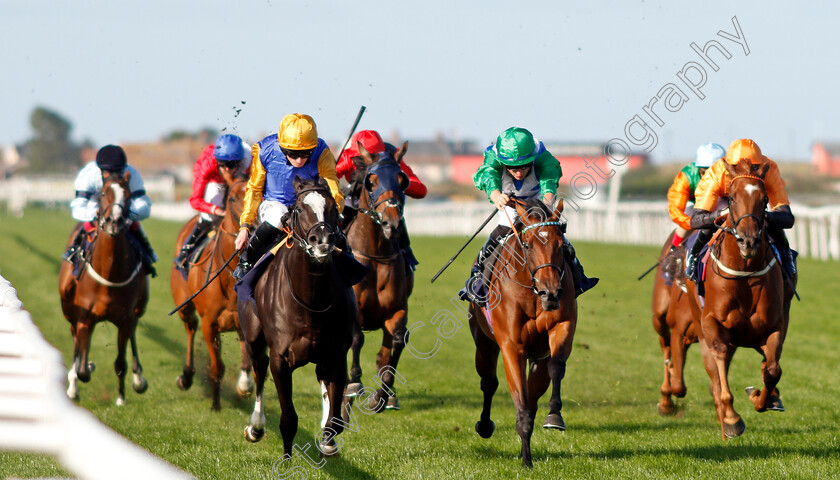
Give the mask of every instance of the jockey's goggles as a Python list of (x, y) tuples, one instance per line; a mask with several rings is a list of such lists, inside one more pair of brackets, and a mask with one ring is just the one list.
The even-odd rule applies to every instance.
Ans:
[(219, 167), (229, 169), (233, 169), (237, 168), (240, 164), (240, 160), (236, 160), (224, 161), (216, 159), (217, 163)]
[(314, 147), (313, 149), (299, 150), (293, 150), (289, 149), (281, 148), (282, 153), (288, 158), (308, 158), (314, 151)]
[(518, 166), (505, 166), (505, 168), (509, 171), (524, 171), (532, 167), (533, 166), (533, 162), (527, 164)]

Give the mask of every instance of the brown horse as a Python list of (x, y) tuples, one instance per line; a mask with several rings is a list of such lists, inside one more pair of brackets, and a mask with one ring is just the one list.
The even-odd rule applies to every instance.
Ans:
[[(280, 429), (284, 445), (284, 453), (290, 458), (299, 420), (292, 399), (292, 371), (310, 362), (316, 364), (315, 372), (321, 385), (324, 414), (321, 425), (324, 435), (320, 435), (319, 450), (326, 454), (336, 453), (338, 448), (333, 437), (343, 431), (344, 423), (341, 418), (342, 403), (347, 377), (347, 355), (352, 337), (352, 330), (356, 317), (356, 302), (351, 287), (338, 272), (339, 253), (334, 252), (338, 231), (338, 208), (330, 192), (322, 182), (296, 180), (294, 185), (297, 197), (286, 223), (289, 233), (286, 246), (281, 246), (255, 285), (253, 299), (247, 298), (240, 288), (239, 315), (241, 326), (254, 367), (256, 383), (256, 401), (250, 424), (245, 429), (245, 437), (254, 443), (263, 437), (265, 421), (263, 391), (267, 369), (270, 364), (281, 407)], [(243, 284), (259, 273), (268, 259), (264, 260), (243, 278)]]
[(738, 346), (756, 349), (763, 357), (761, 368), (764, 386), (760, 390), (748, 387), (747, 392), (757, 411), (784, 410), (777, 387), (782, 372), (779, 361), (788, 325), (790, 306), (796, 278), (786, 287), (782, 269), (770, 247), (765, 225), (765, 218), (768, 201), (763, 179), (769, 166), (765, 165), (757, 172), (751, 171), (749, 161), (742, 159), (737, 166), (726, 165), (730, 182), (729, 212), (721, 229), (726, 233), (710, 246), (711, 254), (705, 277), (705, 305), (697, 325), (704, 365), (711, 379), (711, 386), (723, 438), (741, 435), (745, 430), (745, 424), (733, 406), (733, 398), (727, 376), (731, 360)]
[(364, 388), (361, 382), (362, 371), (359, 362), (360, 352), (364, 342), (363, 330), (383, 330), (382, 344), (377, 355), (377, 370), (382, 387), (368, 397), (368, 408), (375, 411), (400, 408), (393, 387), (398, 361), (405, 344), (408, 298), (413, 289), (413, 272), (407, 268), (399, 244), (403, 220), (404, 190), (408, 185), (408, 177), (400, 170), (399, 163), (407, 150), (407, 141), (395, 155), (385, 151), (374, 157), (359, 143), (360, 159), (353, 179), (360, 184), (359, 213), (351, 223), (347, 235), (355, 257), (361, 263), (371, 267), (370, 271), (363, 281), (353, 287), (358, 303), (358, 321), (354, 328), (350, 380), (346, 394), (351, 398), (360, 394)]
[[(662, 396), (657, 405), (658, 412), (662, 415), (670, 415), (676, 412), (671, 395), (681, 398), (686, 394), (683, 372), (688, 348), (698, 340), (693, 320), (699, 318), (700, 308), (695, 298), (689, 294), (688, 288), (694, 288), (693, 283), (686, 285), (684, 271), (681, 261), (684, 257), (685, 249), (682, 245), (669, 255), (673, 233), (668, 238), (662, 248), (660, 258), (667, 258), (667, 262), (662, 260), (656, 270), (652, 300), (652, 321), (654, 329), (658, 334), (664, 361), (664, 378), (660, 390)], [(671, 285), (666, 285), (663, 273), (663, 269), (668, 269), (672, 279)], [(681, 285), (687, 288), (684, 292)]]
[[(229, 267), (204, 290), (178, 312), (184, 324), (187, 335), (187, 345), (186, 362), (182, 374), (176, 378), (177, 385), (184, 391), (191, 387), (194, 373), (193, 356), (194, 337), (198, 326), (198, 317), (201, 317), (201, 330), (210, 355), (210, 366), (209, 375), (212, 383), (213, 395), (211, 409), (220, 410), (220, 385), (226, 368), (221, 357), (221, 332), (236, 331), (239, 336), (241, 356), (240, 372), (236, 391), (243, 397), (249, 396), (254, 389), (250, 374), (251, 365), (239, 327), (237, 308), (237, 297), (233, 287), (236, 281), (232, 276), (232, 269)], [(187, 280), (173, 264), (170, 281), (173, 300), (179, 305), (201, 288), (235, 251), (234, 240), (239, 228), (239, 217), (242, 211), (247, 180), (233, 178), (224, 170), (223, 176), (228, 187), (225, 214), (219, 226), (215, 231), (215, 235), (190, 267)], [(197, 215), (184, 225), (177, 238), (175, 252), (180, 252), (182, 246), (198, 219)]]
[(516, 202), (518, 228), (498, 246), (499, 255), (490, 279), (487, 310), (471, 304), (470, 327), (476, 346), (475, 362), (484, 396), (483, 410), (475, 428), (481, 437), (490, 438), (496, 426), (490, 417), (492, 398), (498, 386), (496, 371), (498, 357), (501, 350), (507, 381), (516, 411), (516, 427), (521, 440), (521, 454), (523, 466), (532, 466), (530, 442), (538, 400), (552, 383), (549, 411), (543, 428), (566, 430), (561, 414), (561, 382), (565, 374), (566, 362), (571, 352), (577, 317), (577, 306), (571, 268), (565, 260), (562, 251), (564, 224), (559, 220), (564, 206), (561, 199), (555, 211), (550, 211), (537, 199), (526, 203)]
[[(92, 240), (89, 248), (84, 254), (83, 264), (78, 276), (74, 276), (73, 265), (63, 261), (59, 274), (59, 291), (63, 313), (70, 323), (74, 344), (73, 364), (69, 370), (67, 395), (71, 398), (78, 398), (76, 379), (88, 383), (95, 365), (88, 360), (91, 336), (97, 323), (108, 319), (118, 330), (117, 358), (113, 364), (118, 378), (119, 394), (116, 403), (119, 407), (125, 404), (124, 385), (127, 365), (125, 355), (126, 344), (130, 339), (133, 357), (133, 389), (142, 395), (149, 385), (143, 377), (137, 351), (135, 332), (138, 319), (144, 314), (149, 295), (147, 272), (140, 254), (130, 242), (128, 237), (130, 192), (129, 187), (130, 173), (126, 171), (123, 175), (103, 170), (103, 186), (99, 194), (99, 208)], [(83, 224), (79, 224), (70, 236), (71, 242)]]

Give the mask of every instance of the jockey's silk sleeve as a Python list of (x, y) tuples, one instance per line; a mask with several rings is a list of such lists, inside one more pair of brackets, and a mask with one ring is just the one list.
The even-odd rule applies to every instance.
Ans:
[(562, 175), (561, 167), (557, 159), (546, 150), (536, 158), (534, 168), (539, 179), (540, 191), (540, 199), (547, 193), (556, 194), (559, 180)]
[(501, 174), (502, 176), (502, 165), (492, 157), (485, 152), (484, 162), (479, 168), (473, 176), (474, 184), (478, 189), (484, 191), (487, 195), (490, 200), (490, 193), (495, 190), (501, 191), (502, 187)]
[(772, 210), (784, 205), (789, 205), (790, 203), (786, 192), (784, 179), (783, 181), (777, 164), (770, 159), (771, 164), (765, 177), (765, 186), (768, 196), (769, 204)]
[(247, 228), (252, 227), (256, 219), (258, 208), (262, 200), (263, 191), (265, 184), (266, 172), (260, 160), (260, 149), (259, 144), (252, 145), (252, 152), (251, 173), (247, 185), (244, 200), (243, 211), (240, 217), (240, 225)]
[(690, 183), (686, 176), (683, 172), (679, 172), (667, 193), (669, 214), (672, 221), (681, 227), (687, 230), (691, 230), (690, 221), (690, 216), (685, 214), (685, 208), (690, 196)]
[[(731, 180), (726, 170), (725, 159), (720, 159), (713, 164), (703, 176), (698, 184), (695, 194), (696, 199), (695, 208), (709, 211), (713, 210), (719, 197), (729, 197), (728, 187)], [(770, 165), (765, 177), (765, 185), (771, 209), (777, 208), (781, 205), (789, 205), (789, 200), (785, 188), (785, 183), (781, 177), (777, 164), (765, 156), (763, 161)]]
[(328, 148), (325, 148), (322, 152), (318, 161), (318, 175), (325, 180), (333, 197), (336, 201), (339, 212), (342, 212), (344, 207), (344, 197), (340, 191), (338, 178), (336, 172), (336, 161), (334, 156)]

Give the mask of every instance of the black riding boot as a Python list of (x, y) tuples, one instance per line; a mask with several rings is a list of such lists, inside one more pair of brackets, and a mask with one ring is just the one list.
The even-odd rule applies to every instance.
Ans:
[(685, 276), (696, 283), (697, 281), (696, 269), (698, 258), (698, 256), (704, 245), (706, 245), (711, 238), (714, 232), (713, 228), (706, 228), (704, 229), (699, 229), (694, 243), (686, 261), (686, 267)]
[(797, 275), (796, 260), (798, 253), (791, 249), (783, 229), (779, 228), (769, 227), (768, 232), (773, 241), (773, 243), (778, 251), (783, 266), (791, 277)]
[(185, 271), (189, 268), (188, 260), (197, 246), (204, 238), (211, 229), (215, 222), (206, 219), (200, 216), (187, 239), (185, 241), (178, 256), (173, 263), (180, 269)]
[(346, 233), (349, 229), (349, 227), (357, 216), (358, 210), (354, 207), (346, 203), (341, 215), (342, 219), (340, 223), (340, 229)]
[(139, 242), (141, 247), (143, 260), (148, 272), (152, 277), (156, 277), (157, 273), (153, 265), (158, 259), (158, 257), (154, 251), (146, 234), (141, 224), (137, 221), (137, 228), (131, 230), (134, 234), (135, 239)]
[(571, 267), (576, 297), (595, 286), (599, 281), (599, 277), (594, 277), (590, 278), (585, 275), (584, 268), (577, 258), (575, 250), (572, 244), (564, 236), (563, 249), (565, 260), (571, 264)]
[(285, 238), (285, 232), (273, 226), (266, 222), (264, 222), (256, 229), (247, 246), (240, 256), (238, 265), (233, 274), (234, 278), (238, 280), (248, 273), (256, 263), (266, 252), (270, 248), (275, 244)]
[(510, 233), (511, 228), (505, 225), (498, 225), (489, 236), (476, 258), (471, 269), (470, 276), (466, 282), (465, 288), (459, 291), (459, 299), (471, 301), (483, 307), (486, 302), (486, 285), (489, 280), (489, 275), (483, 275), (487, 259), (491, 256), (498, 246), (501, 239)]
[(72, 242), (68, 247), (66, 252), (63, 254), (62, 258), (66, 261), (73, 263), (75, 257), (81, 253), (82, 244), (85, 233), (84, 226), (81, 226), (77, 232)]
[(410, 239), (403, 219), (401, 219), (398, 229), (399, 229), (399, 247), (403, 254), (406, 267), (406, 273), (409, 274), (416, 269), (419, 262), (414, 255), (410, 245)]

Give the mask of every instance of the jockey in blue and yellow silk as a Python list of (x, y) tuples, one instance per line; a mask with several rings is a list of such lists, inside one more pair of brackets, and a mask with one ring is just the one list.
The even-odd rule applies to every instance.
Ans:
[[(296, 176), (304, 180), (311, 180), (319, 177), (324, 179), (341, 212), (344, 202), (336, 173), (336, 160), (326, 143), (318, 136), (315, 121), (308, 115), (296, 113), (284, 116), (277, 133), (267, 137), (252, 146), (252, 167), (244, 201), (244, 209), (240, 219), (241, 228), (236, 240), (236, 248), (241, 250), (248, 241), (247, 247), (240, 257), (234, 276), (238, 279), (245, 275), (270, 247), (285, 237), (282, 227), (282, 219), (293, 205), (296, 197), (293, 182)], [(250, 237), (258, 215), (261, 223)]]

